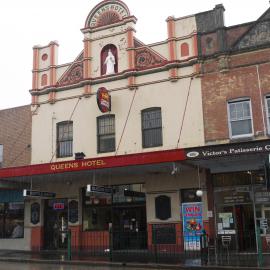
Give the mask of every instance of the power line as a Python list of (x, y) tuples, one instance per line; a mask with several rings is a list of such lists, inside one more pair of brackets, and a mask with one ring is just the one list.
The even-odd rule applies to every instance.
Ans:
[[(81, 97), (79, 97), (73, 109), (68, 121), (71, 121), (72, 118), (78, 105), (78, 104), (81, 99)], [(51, 163), (56, 153), (58, 146), (58, 144), (53, 154), (52, 155), (50, 162)], [(60, 139), (62, 139), (64, 135), (63, 133), (62, 136)]]
[(134, 101), (137, 90), (136, 88), (134, 91), (134, 93), (129, 109), (125, 123), (123, 128), (119, 142), (115, 153), (115, 157), (117, 155), (120, 145), (121, 144), (125, 129), (126, 129), (126, 127), (130, 114)]
[(178, 148), (182, 133), (183, 126), (186, 113), (187, 106), (190, 94), (191, 85), (193, 78), (192, 76), (190, 79), (189, 89), (188, 90), (187, 99), (186, 99), (184, 111), (183, 116), (181, 123), (179, 134), (178, 140), (176, 145), (176, 149)]

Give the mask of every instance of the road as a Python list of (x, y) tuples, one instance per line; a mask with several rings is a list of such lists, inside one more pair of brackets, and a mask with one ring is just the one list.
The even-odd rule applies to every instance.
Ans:
[[(0, 262), (0, 270), (121, 270), (119, 269), (124, 270), (131, 269), (127, 267), (113, 267), (99, 266), (101, 267), (87, 266), (67, 265), (47, 264), (26, 263), (22, 263), (4, 262)], [(138, 268), (132, 268), (132, 270), (146, 270), (148, 269)]]

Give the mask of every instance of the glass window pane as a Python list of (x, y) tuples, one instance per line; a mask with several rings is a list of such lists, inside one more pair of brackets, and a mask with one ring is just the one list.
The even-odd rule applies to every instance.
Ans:
[(97, 119), (98, 123), (97, 124), (98, 128), (97, 132), (98, 136), (98, 152), (103, 152), (101, 153), (107, 152), (111, 152), (115, 151), (115, 119), (114, 115), (110, 115), (105, 117), (100, 117)]
[(267, 101), (268, 115), (270, 115), (270, 98), (268, 96)]
[(24, 203), (8, 203), (7, 205), (6, 203), (5, 223), (5, 237), (8, 238), (23, 238), (24, 236)]
[(231, 122), (231, 128), (232, 136), (234, 136), (246, 134), (250, 134), (252, 133), (252, 129), (251, 120), (240, 120), (242, 121), (237, 121)]
[(232, 136), (236, 136), (248, 134), (252, 134), (252, 121), (250, 105), (250, 101), (244, 100), (246, 101), (241, 101), (237, 102), (229, 103), (229, 110), (231, 130), (231, 134)]
[(143, 147), (153, 147), (162, 145), (162, 128), (161, 109), (159, 108), (152, 108), (154, 109), (143, 111), (142, 112), (142, 133)]
[(73, 152), (73, 147), (72, 149), (73, 141), (73, 123), (69, 121), (70, 122), (66, 122), (58, 123), (57, 128), (57, 157), (63, 157), (72, 156)]
[(232, 104), (229, 104), (230, 110), (230, 119), (232, 120), (236, 119), (236, 106), (233, 102)]

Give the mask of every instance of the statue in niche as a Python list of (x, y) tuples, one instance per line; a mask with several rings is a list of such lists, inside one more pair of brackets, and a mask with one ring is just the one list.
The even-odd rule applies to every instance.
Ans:
[(104, 65), (106, 65), (106, 73), (105, 73), (106, 75), (115, 74), (115, 69), (114, 67), (116, 63), (115, 58), (111, 50), (112, 49), (109, 49), (108, 54), (104, 62)]

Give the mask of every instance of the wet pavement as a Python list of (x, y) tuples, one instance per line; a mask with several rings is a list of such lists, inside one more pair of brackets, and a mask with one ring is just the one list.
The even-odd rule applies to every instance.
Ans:
[(257, 254), (237, 254), (237, 257), (232, 255), (222, 258), (216, 257), (216, 260), (209, 260), (207, 265), (202, 265), (201, 259), (197, 257), (185, 258), (183, 260), (175, 262), (166, 260), (166, 264), (160, 260), (157, 262), (144, 261), (134, 260), (128, 260), (127, 255), (131, 255), (128, 253), (124, 253), (120, 260), (116, 260), (111, 261), (109, 256), (92, 256), (88, 253), (83, 253), (73, 254), (72, 260), (68, 260), (66, 252), (50, 251), (30, 252), (20, 251), (0, 250), (0, 270), (54, 270), (71, 270), (69, 269), (80, 270), (88, 269), (95, 270), (108, 270), (112, 269), (119, 270), (131, 269), (135, 270), (158, 269), (212, 269), (210, 270), (220, 269), (232, 270), (239, 269), (270, 269), (270, 254), (264, 255), (263, 262), (264, 267), (258, 267)]
[[(0, 270), (87, 270), (121, 270), (119, 269), (124, 270), (128, 269), (128, 267), (119, 267), (113, 266), (115, 267), (104, 266), (100, 267), (92, 266), (69, 265), (49, 264), (26, 263), (22, 263), (4, 262), (0, 262)], [(131, 268), (134, 270), (148, 270), (145, 268)]]

